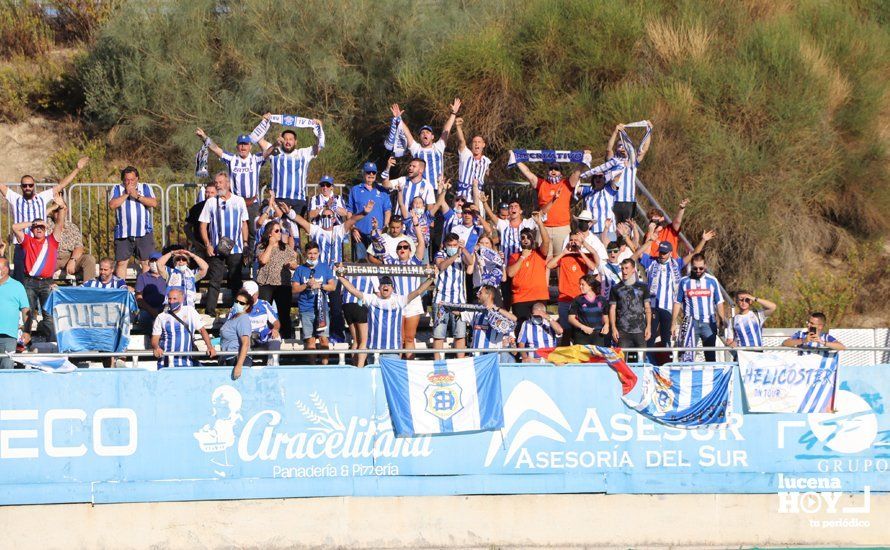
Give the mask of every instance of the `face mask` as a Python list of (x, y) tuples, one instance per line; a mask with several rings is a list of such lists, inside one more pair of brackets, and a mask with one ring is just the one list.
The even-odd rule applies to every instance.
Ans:
[(149, 266), (150, 268), (150, 272), (154, 274), (158, 274), (158, 267), (157, 262), (150, 262)]
[(169, 309), (172, 313), (177, 311), (181, 308), (182, 304), (181, 302), (177, 303), (170, 303), (169, 305)]
[(314, 267), (318, 264), (318, 260), (313, 260), (309, 259), (311, 260), (307, 260), (306, 263), (309, 267)]
[(241, 303), (235, 302), (232, 307), (232, 312), (236, 314), (242, 313), (244, 311), (244, 307)]
[(182, 264), (177, 264), (175, 267), (176, 270), (182, 273), (187, 269), (188, 265), (184, 263)]
[(558, 183), (563, 178), (560, 176), (548, 176), (548, 181), (551, 183)]
[(544, 323), (544, 319), (541, 317), (537, 316), (533, 316), (531, 319), (532, 323), (536, 325), (541, 325)]
[(422, 216), (425, 211), (425, 209), (423, 208), (416, 208), (415, 207), (414, 212), (417, 216)]
[(590, 225), (589, 223), (585, 221), (580, 221), (582, 222), (578, 222), (577, 226), (579, 231), (584, 232), (588, 230)]
[(456, 207), (452, 209), (454, 210), (453, 211), (458, 215), (462, 214), (462, 208), (460, 207)]
[(446, 247), (446, 253), (449, 257), (452, 256), (456, 255), (458, 251), (458, 247)]

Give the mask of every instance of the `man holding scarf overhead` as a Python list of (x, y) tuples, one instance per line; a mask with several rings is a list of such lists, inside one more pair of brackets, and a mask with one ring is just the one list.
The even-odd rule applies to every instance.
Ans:
[[(610, 138), (607, 148), (607, 155), (610, 160), (615, 159), (624, 168), (620, 175), (618, 186), (618, 193), (613, 208), (617, 223), (633, 218), (636, 205), (636, 183), (637, 169), (648, 151), (651, 141), (652, 124), (648, 121), (641, 121), (625, 124), (618, 124)], [(641, 127), (646, 128), (645, 134), (636, 148), (625, 130), (632, 127)]]
[[(550, 237), (550, 245), (549, 255), (554, 256), (560, 253), (562, 244), (569, 237), (571, 217), (570, 203), (574, 189), (580, 179), (580, 170), (574, 170), (568, 179), (564, 177), (561, 165), (557, 162), (549, 162), (546, 179), (536, 175), (522, 161), (515, 164), (537, 192), (538, 204), (538, 210), (543, 210), (546, 205), (553, 203), (547, 212), (544, 222), (544, 229)], [(584, 151), (584, 159), (590, 159), (590, 151)]]
[[(277, 147), (270, 147), (264, 150), (263, 155), (271, 164), (271, 187), (278, 201), (289, 205), (299, 214), (305, 216), (307, 204), (307, 179), (310, 161), (316, 158), (325, 145), (325, 137), (321, 120), (304, 118), (291, 115), (272, 114), (267, 117), (269, 122), (283, 125), (287, 127), (277, 139)], [(299, 148), (296, 133), (292, 128), (311, 128), (317, 139), (317, 143), (311, 147)]]

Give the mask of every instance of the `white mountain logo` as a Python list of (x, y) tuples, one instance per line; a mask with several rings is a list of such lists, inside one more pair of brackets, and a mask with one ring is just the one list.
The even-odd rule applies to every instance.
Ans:
[[(498, 452), (499, 448), (503, 446), (505, 435), (509, 440), (511, 430), (523, 414), (529, 411), (533, 411), (552, 421), (567, 431), (571, 432), (571, 427), (560, 409), (545, 391), (537, 385), (525, 379), (515, 387), (506, 400), (504, 407), (504, 428), (500, 431), (493, 433), (489, 446), (484, 466), (490, 466)], [(507, 465), (529, 440), (535, 437), (542, 437), (562, 443), (566, 442), (565, 437), (558, 432), (551, 426), (537, 419), (530, 419), (523, 423), (513, 436), (502, 464)]]

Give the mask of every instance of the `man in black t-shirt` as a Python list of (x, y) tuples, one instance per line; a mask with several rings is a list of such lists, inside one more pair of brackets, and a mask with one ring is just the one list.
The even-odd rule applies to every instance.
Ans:
[(618, 344), (621, 348), (637, 347), (641, 348), (646, 346), (646, 340), (650, 337), (651, 325), (651, 314), (650, 297), (648, 285), (638, 280), (636, 272), (636, 262), (629, 258), (620, 262), (622, 282), (611, 286), (609, 298), (609, 319), (613, 342)]

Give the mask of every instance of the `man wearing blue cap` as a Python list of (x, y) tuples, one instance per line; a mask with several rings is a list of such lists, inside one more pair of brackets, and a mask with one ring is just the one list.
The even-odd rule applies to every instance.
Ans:
[[(439, 181), (439, 177), (444, 173), (444, 165), (443, 156), (447, 141), (461, 105), (461, 100), (456, 97), (450, 107), (450, 115), (444, 126), (438, 142), (433, 142), (434, 135), (432, 126), (427, 125), (421, 126), (418, 143), (414, 138), (403, 119), (400, 123), (400, 127), (405, 136), (410, 152), (415, 159), (423, 160), (426, 164), (423, 178), (432, 185), (436, 185)], [(402, 117), (404, 112), (397, 104), (392, 104), (391, 110), (394, 117)]]
[(353, 215), (365, 212), (365, 208), (369, 203), (373, 204), (372, 209), (360, 220), (356, 223), (352, 231), (353, 243), (353, 253), (356, 260), (367, 258), (367, 247), (371, 242), (371, 234), (375, 219), (377, 227), (385, 227), (389, 224), (392, 207), (389, 191), (376, 183), (377, 167), (374, 162), (366, 162), (363, 166), (363, 181), (361, 185), (356, 185), (351, 189), (347, 208)]
[[(326, 229), (330, 229), (333, 225), (342, 224), (349, 214), (342, 196), (335, 194), (334, 189), (334, 179), (329, 175), (325, 175), (319, 180), (318, 187), (319, 192), (310, 199), (307, 218), (311, 222), (319, 225)], [(326, 211), (330, 211), (330, 215), (325, 215)]]
[[(252, 154), (253, 143), (249, 134), (238, 135), (236, 142), (236, 153), (227, 152), (214, 143), (201, 128), (197, 128), (195, 133), (222, 162), (226, 165), (233, 194), (243, 197), (247, 208), (249, 219), (254, 221), (259, 215), (259, 202), (258, 197), (259, 191), (260, 171), (267, 159), (260, 153)], [(248, 223), (248, 246), (245, 254), (250, 254), (254, 249), (256, 228), (253, 223)], [(259, 144), (264, 150), (270, 146), (268, 142), (260, 139)]]

